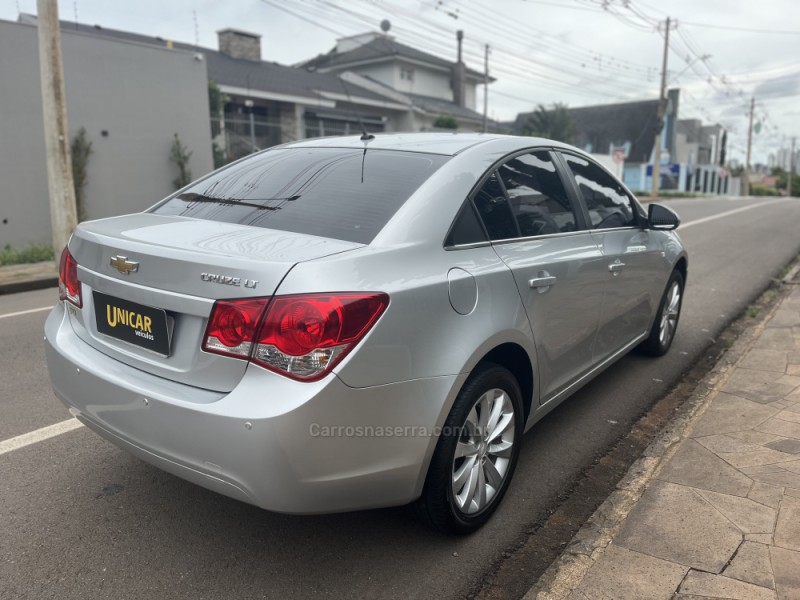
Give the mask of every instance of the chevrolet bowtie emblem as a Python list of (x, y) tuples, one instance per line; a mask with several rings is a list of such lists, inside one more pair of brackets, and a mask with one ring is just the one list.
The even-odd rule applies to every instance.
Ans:
[(137, 272), (139, 267), (139, 262), (128, 261), (126, 256), (117, 255), (111, 258), (110, 265), (115, 268), (121, 273), (128, 275), (132, 272)]

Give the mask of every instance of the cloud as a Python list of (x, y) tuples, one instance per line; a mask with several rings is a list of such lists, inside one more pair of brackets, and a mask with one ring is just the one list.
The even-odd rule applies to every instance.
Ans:
[(770, 79), (758, 85), (754, 91), (755, 95), (760, 98), (769, 97), (775, 98), (800, 95), (800, 73), (795, 73)]

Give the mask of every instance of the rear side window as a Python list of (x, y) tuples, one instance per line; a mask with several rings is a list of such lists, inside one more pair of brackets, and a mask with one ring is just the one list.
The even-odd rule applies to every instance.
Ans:
[(499, 240), (519, 237), (519, 233), (507, 199), (496, 173), (492, 173), (475, 195), (474, 202), (491, 240)]
[(446, 246), (454, 246), (485, 242), (486, 236), (473, 207), (472, 203), (468, 201), (463, 207), (455, 221), (448, 237), (445, 243)]
[(381, 150), (332, 148), (275, 149), (259, 154), (216, 173), (152, 209), (153, 213), (191, 217), (300, 233), (366, 244), (370, 243), (407, 199), (439, 168), (451, 157), (442, 155)]
[(573, 155), (563, 154), (565, 159), (571, 170), (589, 213), (591, 229), (601, 229), (636, 226), (636, 221), (630, 198), (620, 183), (602, 169), (586, 160)]

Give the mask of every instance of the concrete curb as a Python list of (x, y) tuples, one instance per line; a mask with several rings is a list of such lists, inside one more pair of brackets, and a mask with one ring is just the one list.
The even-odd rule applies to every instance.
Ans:
[(0, 267), (0, 295), (54, 287), (58, 285), (57, 265), (55, 261), (44, 261), (45, 262)]
[(705, 412), (711, 402), (733, 373), (737, 364), (759, 338), (773, 314), (783, 303), (778, 302), (757, 324), (747, 329), (720, 359), (708, 375), (700, 382), (692, 395), (675, 416), (633, 464), (611, 494), (594, 513), (568, 544), (564, 551), (550, 566), (525, 596), (523, 600), (564, 600), (578, 587), (591, 567), (600, 557), (621, 528), (627, 517), (651, 482), (677, 450), (678, 446), (690, 433), (694, 424)]
[(800, 273), (800, 263), (798, 263), (786, 274), (782, 280), (782, 284), (796, 284), (799, 282), (795, 281)]
[(58, 277), (48, 277), (46, 278), (40, 278), (7, 283), (0, 283), (0, 295), (3, 295), (48, 288), (58, 286)]

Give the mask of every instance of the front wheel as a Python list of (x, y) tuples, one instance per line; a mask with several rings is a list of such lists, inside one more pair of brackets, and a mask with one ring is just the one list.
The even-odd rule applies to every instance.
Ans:
[(462, 388), (446, 421), (431, 462), (422, 496), (418, 502), (418, 507), (424, 518), (432, 525), (448, 533), (465, 534), (473, 532), (487, 522), (499, 504), (510, 483), (518, 456), (524, 422), (520, 388), (514, 376), (505, 368), (489, 363), (478, 366)]
[(684, 286), (684, 280), (682, 274), (675, 269), (670, 277), (660, 304), (658, 312), (649, 336), (640, 346), (641, 351), (645, 354), (652, 356), (662, 356), (668, 351), (674, 338), (680, 315)]

